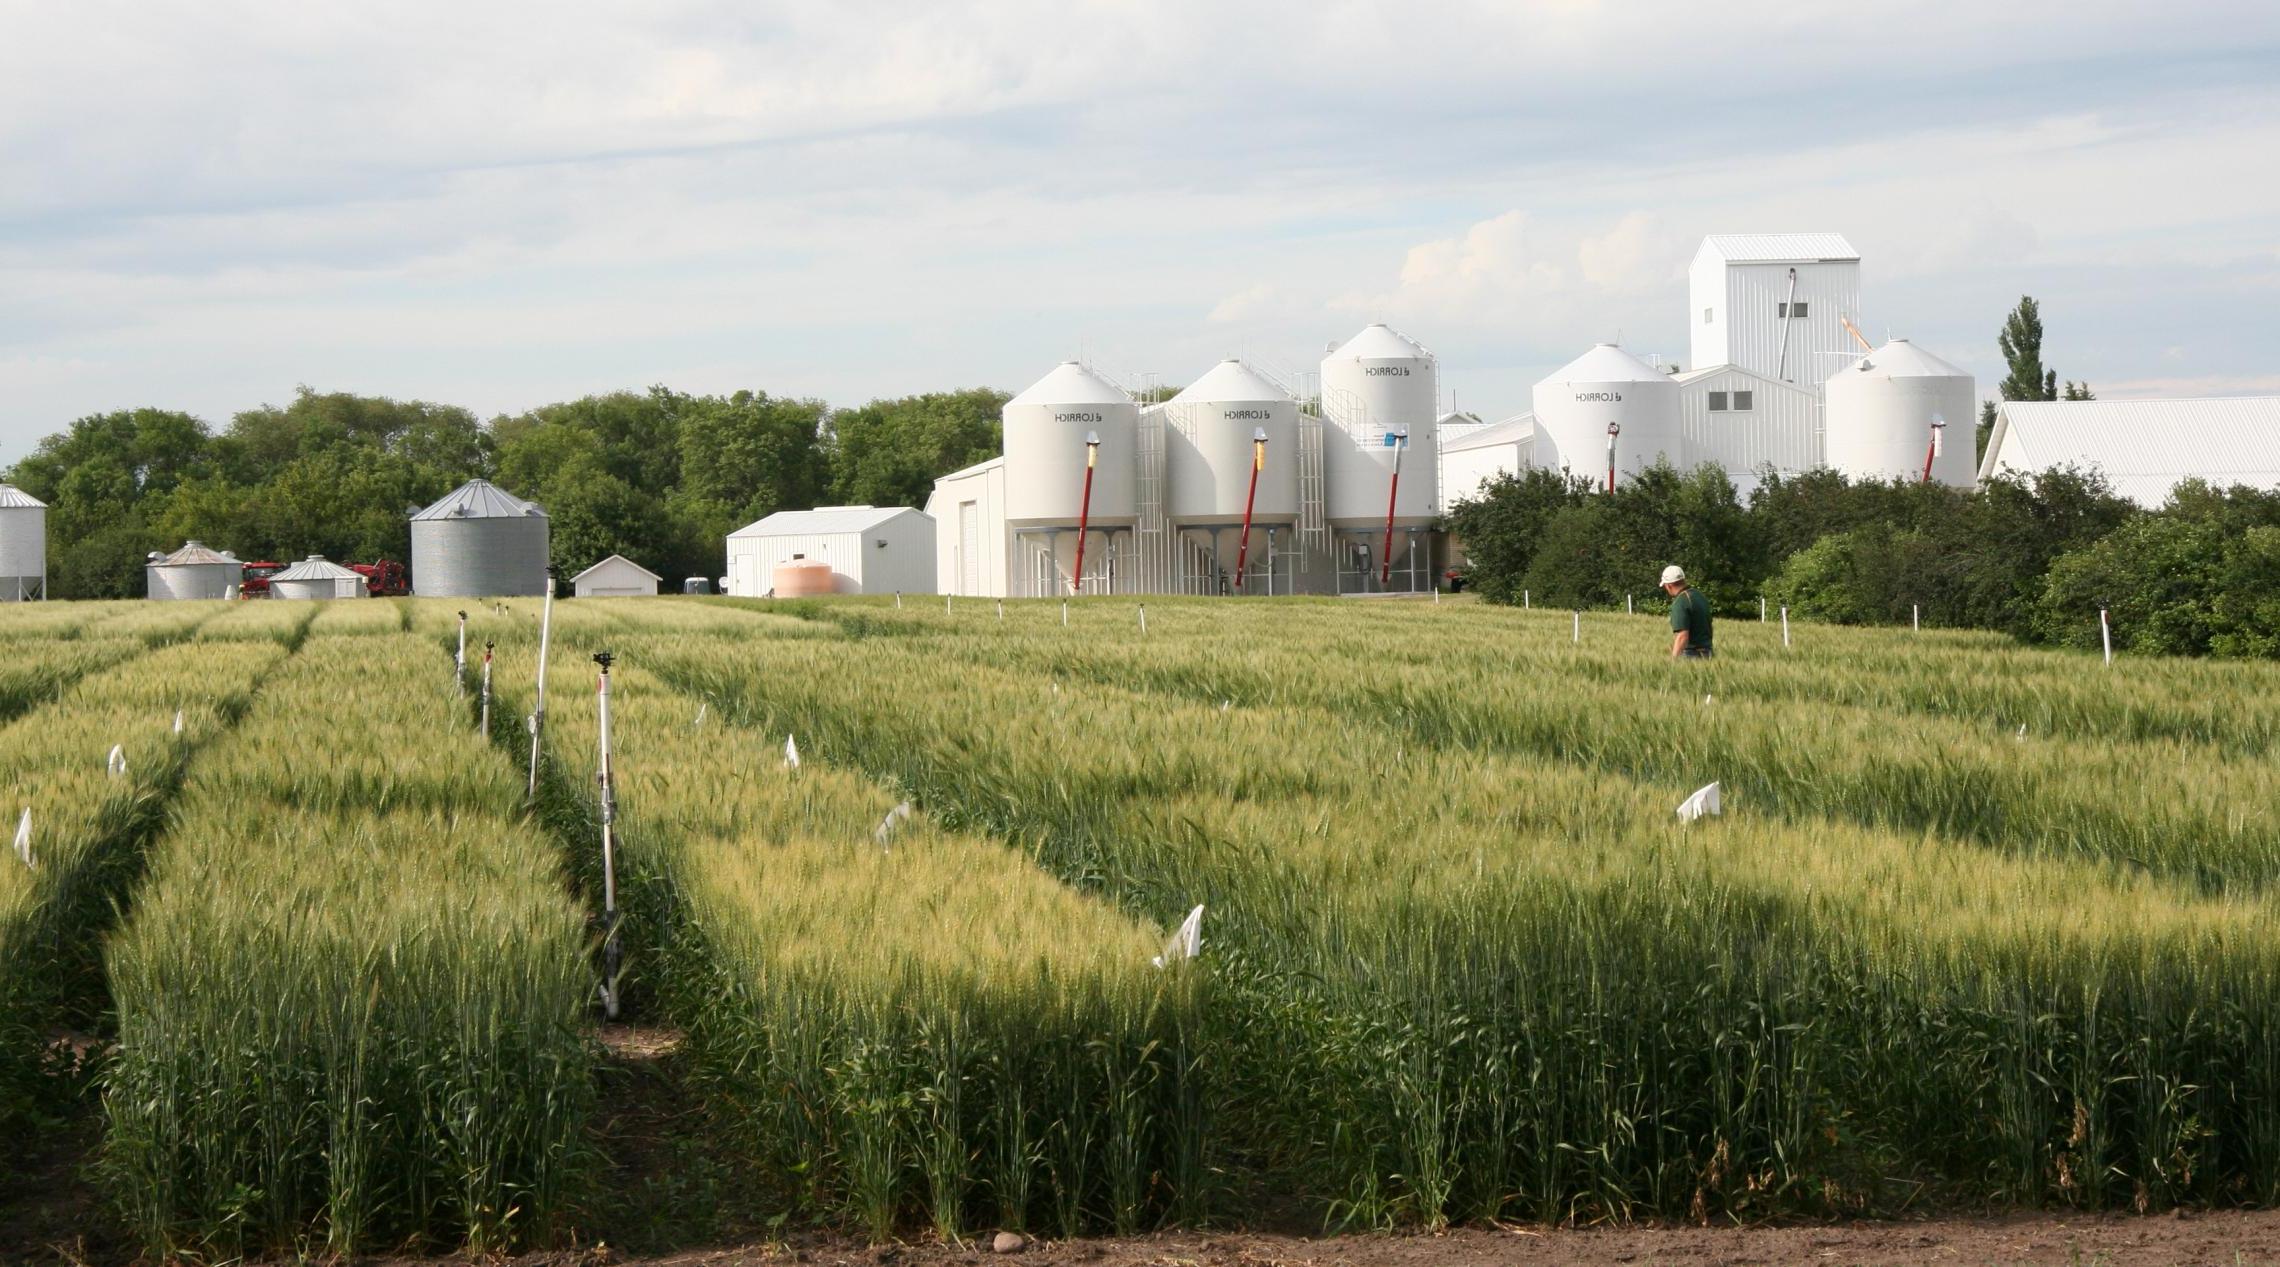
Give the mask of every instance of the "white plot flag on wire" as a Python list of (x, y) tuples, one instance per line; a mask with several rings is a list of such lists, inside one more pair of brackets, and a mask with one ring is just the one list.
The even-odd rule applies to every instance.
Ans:
[(701, 728), (709, 712), (709, 702), (700, 702), (700, 708), (692, 723), (692, 728)]
[(1161, 968), (1173, 962), (1193, 960), (1200, 955), (1200, 923), (1205, 907), (1199, 903), (1190, 912), (1166, 942), (1162, 953), (1153, 959), (1154, 966)]
[(911, 817), (913, 810), (912, 803), (906, 800), (897, 804), (882, 820), (874, 832), (874, 840), (883, 849), (888, 848), (891, 837), (899, 826)]
[(787, 769), (796, 770), (800, 768), (801, 760), (794, 737), (788, 734), (784, 748), (784, 764)]
[(185, 720), (183, 710), (178, 709), (174, 716), (172, 728), (174, 734), (179, 735), (183, 733)]
[(21, 862), (28, 868), (34, 867), (31, 849), (31, 809), (27, 805), (22, 813), (14, 840), (15, 851)]
[(123, 750), (123, 744), (115, 744), (107, 757), (107, 771), (113, 777), (123, 777), (129, 772)]
[(1718, 816), (1722, 814), (1721, 784), (1714, 782), (1691, 794), (1676, 811), (1681, 822), (1691, 822), (1706, 816)]

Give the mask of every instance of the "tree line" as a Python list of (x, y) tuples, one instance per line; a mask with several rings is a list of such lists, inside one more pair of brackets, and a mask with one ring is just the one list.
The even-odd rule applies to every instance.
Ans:
[(1761, 600), (1805, 618), (1848, 624), (1908, 624), (2001, 631), (2028, 641), (2088, 648), (2099, 646), (2098, 612), (2108, 608), (2118, 648), (2144, 653), (2280, 658), (2280, 492), (2186, 481), (2159, 509), (2145, 510), (2114, 494), (2102, 475), (2070, 468), (1992, 479), (1977, 491), (1909, 481), (1853, 480), (1831, 470), (1768, 476), (1745, 503), (1715, 464), (1684, 472), (1663, 464), (1606, 494), (1589, 479), (1536, 469), (1500, 478), (1445, 516), (1469, 557), (1468, 584), (1489, 602), (1607, 608), (1635, 598), (1658, 610), (1664, 601), (1654, 582), (1666, 563), (1683, 564), (1723, 617), (1756, 618)]
[(616, 552), (671, 578), (719, 575), (727, 532), (775, 511), (824, 503), (922, 506), (936, 476), (1000, 452), (1002, 392), (983, 388), (889, 399), (835, 411), (818, 401), (743, 390), (727, 395), (693, 395), (655, 388), (587, 397), (484, 421), (456, 406), (301, 389), (289, 405), (246, 410), (218, 428), (184, 412), (147, 408), (82, 417), (43, 441), (4, 478), (48, 503), (49, 583), (57, 599), (141, 596), (145, 556), (196, 539), (247, 560), (294, 561), (316, 553), (341, 562), (409, 558), (409, 514), (471, 478), (488, 478), (549, 512), (552, 559), (567, 577)]

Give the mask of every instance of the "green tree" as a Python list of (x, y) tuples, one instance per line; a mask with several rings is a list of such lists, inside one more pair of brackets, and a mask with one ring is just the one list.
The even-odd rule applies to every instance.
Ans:
[(2037, 302), (2032, 296), (2022, 296), (2017, 306), (2007, 317), (1998, 335), (1998, 344), (2009, 372), (1998, 388), (2003, 400), (2044, 401), (2057, 399), (2056, 373), (2044, 368), (2041, 357), (2044, 330)]
[(843, 504), (922, 507), (938, 477), (997, 455), (1002, 449), (1002, 410), (1010, 396), (988, 388), (881, 400), (831, 416), (832, 494)]
[(1460, 542), (1467, 565), (1467, 585), (1487, 602), (1515, 604), (1520, 602), (1524, 578), (1550, 520), (1561, 510), (1580, 505), (1590, 493), (1591, 480), (1532, 467), (1515, 474), (1500, 474), (1472, 498), (1458, 502), (1445, 516), (1444, 525)]

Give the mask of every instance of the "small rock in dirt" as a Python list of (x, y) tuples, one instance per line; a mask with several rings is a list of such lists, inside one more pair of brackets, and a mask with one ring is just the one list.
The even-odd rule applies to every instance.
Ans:
[(1027, 1238), (1018, 1233), (1007, 1231), (998, 1233), (992, 1241), (991, 1248), (994, 1253), (1005, 1254), (1020, 1252), (1028, 1246)]

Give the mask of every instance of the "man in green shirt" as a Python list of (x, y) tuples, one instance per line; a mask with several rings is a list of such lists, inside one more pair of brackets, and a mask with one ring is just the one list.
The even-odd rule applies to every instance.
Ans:
[(1661, 579), (1662, 587), (1671, 598), (1670, 620), (1672, 632), (1671, 658), (1711, 658), (1714, 654), (1712, 639), (1712, 620), (1709, 602), (1704, 596), (1690, 588), (1683, 569), (1675, 564), (1664, 568)]

